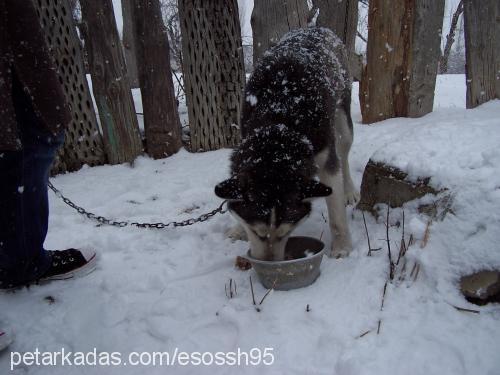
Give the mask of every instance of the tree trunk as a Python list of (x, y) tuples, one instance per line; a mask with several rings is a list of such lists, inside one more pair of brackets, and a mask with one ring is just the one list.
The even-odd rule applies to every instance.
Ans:
[(254, 66), (263, 53), (278, 42), (284, 34), (291, 30), (301, 28), (307, 27), (309, 11), (306, 0), (255, 0), (251, 20), (253, 39), (253, 58)]
[(181, 129), (175, 96), (170, 63), (170, 53), (167, 33), (163, 22), (159, 0), (133, 0), (133, 18), (135, 34), (136, 58), (139, 69), (139, 76), (144, 114), (144, 122), (146, 141), (146, 152), (155, 159), (165, 157), (176, 153), (182, 145), (181, 138)]
[(497, 0), (486, 0), (480, 1), (464, 0), (465, 39), (466, 53), (466, 71), (467, 97), (466, 104), (467, 108), (473, 108), (485, 102), (496, 98), (500, 98), (500, 2)]
[(106, 147), (109, 163), (114, 164), (133, 161), (142, 151), (142, 147), (136, 114), (126, 71), (126, 66), (116, 25), (111, 0), (80, 0), (85, 28), (86, 41), (85, 45), (89, 58), (89, 64), (92, 77), (94, 95), (98, 109)]
[(360, 93), (361, 109), (364, 123), (371, 123), (394, 117), (420, 117), (432, 111), (436, 77), (440, 52), (440, 33), (444, 11), (444, 0), (407, 0), (395, 2), (389, 2), (385, 0), (371, 0), (369, 11), (369, 28), (367, 58), (367, 66), (364, 72)]
[(455, 33), (459, 18), (463, 11), (463, 0), (461, 0), (458, 5), (453, 15), (451, 23), (449, 32), (446, 38), (446, 42), (444, 50), (439, 62), (439, 74), (445, 74), (448, 69), (448, 62), (451, 49), (455, 39)]
[(134, 35), (133, 4), (133, 0), (121, 0), (123, 19), (123, 29), (122, 44), (124, 49), (125, 59), (127, 66), (127, 70), (129, 81), (131, 88), (139, 88), (139, 80), (136, 54), (136, 49)]
[(227, 147), (234, 147), (239, 143), (240, 137), (239, 127), (241, 110), (241, 97), (245, 82), (240, 25), (238, 17), (238, 8), (236, 0), (205, 1), (201, 0), (179, 0), (179, 12), (181, 24), (183, 52), (183, 68), (191, 134), (191, 148), (196, 151), (201, 150), (207, 151)]
[(358, 0), (340, 0), (336, 1), (326, 0), (313, 0), (313, 6), (319, 8), (319, 14), (317, 18), (316, 25), (320, 27), (325, 27), (331, 29), (344, 43), (348, 53), (349, 61), (353, 61), (353, 55), (355, 51), (355, 41), (357, 29), (358, 15)]

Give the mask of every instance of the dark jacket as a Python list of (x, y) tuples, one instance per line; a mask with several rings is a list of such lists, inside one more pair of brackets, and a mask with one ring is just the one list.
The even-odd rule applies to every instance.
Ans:
[(22, 147), (19, 137), (17, 123), (12, 100), (12, 81), (14, 73), (31, 99), (34, 111), (49, 132), (56, 134), (62, 131), (71, 120), (71, 115), (57, 72), (55, 62), (49, 51), (40, 22), (33, 4), (31, 0), (0, 0), (0, 151), (17, 150)]

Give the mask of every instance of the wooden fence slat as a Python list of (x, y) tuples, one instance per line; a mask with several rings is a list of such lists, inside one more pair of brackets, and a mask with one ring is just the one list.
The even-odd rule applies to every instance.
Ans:
[(360, 91), (361, 109), (364, 123), (371, 123), (394, 117), (420, 117), (432, 111), (440, 48), (442, 22), (444, 10), (444, 0), (408, 0), (393, 2), (385, 0), (371, 0), (369, 11), (369, 29), (367, 59), (367, 66), (364, 71)]
[(466, 103), (466, 108), (473, 108), (485, 102), (496, 98), (500, 98), (500, 0), (464, 0), (464, 7), (465, 40), (466, 54), (466, 84), (467, 88)]
[(99, 113), (104, 138), (104, 142), (109, 162), (113, 164), (133, 161), (142, 151), (142, 144), (136, 115), (126, 69), (126, 65), (120, 39), (118, 34), (111, 0), (81, 0), (85, 43), (92, 79), (94, 96)]
[(52, 169), (52, 174), (77, 170), (85, 164), (92, 166), (104, 164), (106, 159), (102, 138), (99, 130), (85, 73), (82, 48), (73, 19), (71, 5), (68, 0), (52, 1), (39, 1), (33, 0), (41, 24), (44, 31), (46, 40), (55, 59), (57, 65), (61, 83), (72, 112), (72, 120), (65, 132), (65, 143), (59, 150), (58, 155)]
[(207, 1), (203, 0), (179, 0), (179, 11), (181, 23), (183, 54), (183, 70), (189, 116), (189, 123), (191, 134), (191, 147), (193, 151), (205, 151), (237, 146), (240, 139), (240, 132), (239, 128), (241, 111), (241, 99), (245, 81), (240, 26), (238, 16), (238, 6), (236, 0)]
[(170, 65), (170, 51), (167, 33), (163, 21), (159, 0), (149, 0), (145, 2), (141, 0), (133, 0), (133, 10), (132, 17), (134, 24), (135, 36), (136, 56), (143, 103), (145, 132), (146, 138), (146, 151), (152, 158), (163, 158), (177, 152), (182, 145), (181, 138), (181, 130)]

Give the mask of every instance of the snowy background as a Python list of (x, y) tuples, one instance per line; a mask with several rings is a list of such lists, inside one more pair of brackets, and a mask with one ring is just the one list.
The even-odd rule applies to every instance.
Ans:
[[(11, 351), (93, 351), (122, 352), (124, 356), (133, 351), (222, 351), (274, 348), (275, 363), (271, 366), (247, 367), (107, 367), (17, 367), (12, 374), (158, 374), (231, 373), (375, 375), (403, 374), (489, 374), (500, 374), (500, 305), (480, 307), (467, 303), (456, 287), (461, 275), (478, 269), (500, 267), (500, 148), (500, 101), (493, 101), (472, 110), (465, 110), (465, 78), (461, 75), (438, 76), (434, 113), (419, 119), (393, 119), (367, 126), (359, 124), (361, 118), (355, 85), (352, 106), (356, 135), (350, 157), (354, 181), (359, 188), (365, 165), (371, 155), (409, 169), (414, 174), (432, 174), (432, 184), (449, 187), (455, 195), (454, 214), (432, 225), (426, 247), (420, 248), (428, 218), (417, 213), (415, 203), (405, 206), (406, 238), (413, 234), (417, 241), (407, 253), (408, 264), (420, 263), (419, 277), (389, 284), (382, 313), (379, 306), (388, 271), (384, 220), (366, 216), (372, 245), (383, 249), (367, 258), (366, 237), (361, 213), (348, 207), (349, 221), (355, 249), (349, 258), (340, 260), (324, 258), (319, 279), (308, 288), (285, 292), (272, 291), (257, 313), (252, 303), (249, 280), (254, 271), (240, 271), (234, 267), (235, 256), (245, 254), (249, 244), (229, 241), (223, 233), (235, 223), (228, 213), (187, 228), (151, 230), (97, 226), (76, 213), (50, 193), (51, 216), (46, 248), (91, 247), (100, 252), (98, 270), (84, 278), (34, 287), (0, 297), (1, 319), (17, 332)], [(217, 207), (220, 202), (213, 194), (214, 185), (228, 176), (229, 149), (192, 155), (184, 150), (167, 159), (155, 161), (141, 156), (134, 164), (88, 168), (51, 179), (66, 195), (93, 212), (113, 218), (154, 222), (186, 219)], [(329, 244), (324, 200), (317, 200), (310, 218), (295, 233), (323, 238)], [(390, 233), (395, 248), (403, 233), (395, 224), (401, 220), (402, 210), (392, 210)], [(11, 363), (8, 351), (0, 354), (0, 374), (7, 374)], [(237, 285), (237, 295), (229, 300), (223, 288), (232, 279)], [(259, 301), (267, 290), (254, 281), (255, 294)], [(480, 310), (479, 314), (459, 311), (452, 306)], [(375, 333), (380, 319), (380, 334)]]

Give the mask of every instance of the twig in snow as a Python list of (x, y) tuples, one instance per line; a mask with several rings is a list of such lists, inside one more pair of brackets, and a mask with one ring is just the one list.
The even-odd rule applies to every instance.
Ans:
[(454, 305), (450, 305), (453, 307), (457, 310), (460, 311), (473, 313), (478, 314), (480, 314), (480, 311), (478, 310), (469, 309), (460, 307)]
[(402, 255), (404, 256), (409, 248), (410, 247), (414, 244), (415, 241), (414, 240), (413, 234), (410, 234), (410, 237), (407, 244), (405, 246), (405, 253)]
[(365, 216), (363, 211), (362, 210), (362, 214), (364, 225), (367, 238), (368, 246), (368, 251), (367, 256), (371, 256), (371, 254), (373, 251), (377, 251), (381, 249), (382, 248), (372, 249), (371, 247), (369, 235), (366, 222)]
[(414, 283), (417, 279), (420, 269), (420, 265), (418, 263), (417, 267), (413, 280)]
[(406, 276), (405, 271), (406, 273), (406, 268), (407, 262), (405, 258), (403, 264), (403, 265), (401, 269), (398, 281), (401, 282), (405, 279)]
[(357, 338), (361, 338), (365, 336), (371, 332), (373, 331), (371, 330), (369, 330), (364, 332), (358, 336), (357, 337)]
[(254, 292), (252, 280), (251, 276), (249, 277), (250, 281), (250, 284), (252, 297), (253, 305), (256, 305), (255, 297)]
[(404, 254), (406, 252), (405, 233), (405, 212), (403, 208), (402, 230), (402, 235), (398, 257), (396, 262), (396, 266), (399, 265), (401, 258)]
[(254, 305), (257, 312), (260, 312), (261, 310), (258, 306), (262, 305), (265, 299), (274, 288), (277, 281), (277, 278), (275, 279), (271, 288), (267, 290), (267, 291), (260, 301), (258, 305), (257, 304), (255, 298), (254, 290), (253, 288), (253, 284), (251, 276), (250, 277), (249, 275), (252, 298), (253, 305)]
[(413, 277), (415, 271), (418, 265), (419, 264), (415, 263), (414, 264), (410, 273), (410, 277)]
[(392, 260), (392, 256), (391, 251), (389, 233), (389, 216), (390, 208), (388, 204), (387, 206), (386, 227), (386, 239), (388, 250), (389, 270), (389, 274), (390, 280), (393, 280), (394, 276), (394, 264)]
[(230, 277), (229, 283), (229, 287), (228, 289), (228, 284), (225, 284), (225, 291), (227, 298), (232, 299), (237, 294), (236, 291), (236, 282), (231, 278)]
[[(380, 309), (380, 311), (383, 311), (383, 307), (384, 307), (386, 293), (387, 285), (388, 281), (386, 281), (384, 285), (382, 297)], [(381, 333), (380, 332), (381, 324), (381, 317), (378, 322), (377, 330), (377, 334)]]
[(430, 227), (432, 223), (432, 220), (429, 220), (428, 222), (425, 230), (423, 239), (420, 247), (423, 248), (426, 246), (430, 236)]
[(263, 297), (260, 302), (259, 305), (263, 305), (262, 304), (267, 296), (268, 296), (271, 291), (274, 290), (275, 285), (277, 281), (277, 278), (276, 278), (273, 283), (273, 284), (269, 290), (268, 288), (268, 290)]

